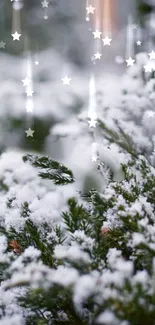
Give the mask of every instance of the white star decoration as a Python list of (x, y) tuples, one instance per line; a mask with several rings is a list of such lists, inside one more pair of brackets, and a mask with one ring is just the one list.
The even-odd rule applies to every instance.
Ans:
[(134, 60), (130, 57), (127, 61), (126, 59), (127, 64), (127, 68), (129, 66), (133, 66), (133, 65), (135, 61), (136, 60)]
[(70, 85), (71, 78), (68, 78), (66, 75), (65, 78), (60, 79), (62, 80), (64, 85)]
[(21, 35), (21, 33), (20, 35), (17, 31), (13, 34), (11, 34), (13, 38), (13, 41), (16, 40), (20, 41), (20, 39), (19, 39)]
[(43, 8), (48, 8), (49, 2), (47, 0), (43, 0), (45, 1), (41, 2)]
[(30, 79), (26, 77), (26, 78), (22, 80), (23, 84), (24, 87), (29, 85), (30, 83)]
[(33, 103), (29, 102), (25, 107), (27, 112), (33, 112)]
[(95, 60), (100, 59), (101, 59), (102, 54), (98, 52), (95, 54), (94, 53)]
[(103, 39), (102, 40), (104, 43), (104, 45), (110, 45), (110, 42), (113, 40), (107, 37), (109, 36), (107, 36)]
[(147, 55), (151, 56), (150, 57), (150, 60), (155, 59), (155, 52), (153, 51)]
[(102, 33), (103, 32), (99, 32), (99, 30), (96, 30), (94, 33), (93, 31), (94, 39), (96, 38), (100, 38)]
[(92, 119), (89, 121), (88, 120), (89, 127), (96, 127), (97, 121)]
[(87, 13), (89, 14), (91, 14), (89, 13), (94, 14), (95, 7), (91, 7), (93, 6), (91, 5), (87, 7), (86, 6)]
[(93, 156), (91, 157), (92, 161), (92, 162), (96, 162), (98, 158), (97, 156)]
[(88, 17), (86, 17), (86, 21), (89, 22), (90, 20), (90, 18)]
[(28, 138), (29, 136), (33, 137), (33, 133), (36, 131), (32, 130), (31, 129), (30, 127), (27, 131), (25, 131), (27, 135)]
[(4, 41), (0, 41), (0, 48), (5, 49), (5, 47), (6, 43)]
[(146, 72), (150, 72), (151, 73), (152, 72), (152, 68), (151, 64), (148, 64), (144, 66), (145, 72), (146, 74)]
[(155, 112), (151, 111), (149, 111), (148, 114), (149, 117), (154, 117), (155, 116)]
[(35, 61), (35, 65), (38, 65), (40, 63), (37, 61)]
[(35, 92), (33, 90), (29, 89), (26, 90), (28, 91), (25, 91), (27, 95), (27, 97), (32, 97), (32, 94)]
[(137, 41), (137, 46), (141, 46), (142, 41), (141, 43), (141, 41)]

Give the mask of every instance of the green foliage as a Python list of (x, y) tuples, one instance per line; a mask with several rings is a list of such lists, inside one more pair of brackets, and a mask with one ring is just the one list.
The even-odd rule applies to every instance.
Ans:
[(146, 14), (150, 14), (151, 13), (153, 9), (151, 5), (144, 1), (139, 1), (139, 7), (138, 5), (140, 13), (140, 14), (145, 15)]
[[(75, 182), (74, 181), (73, 175), (71, 170), (70, 170), (66, 167), (56, 161), (52, 160), (48, 157), (37, 157), (39, 156), (34, 157), (33, 155), (26, 155), (28, 156), (24, 156), (23, 159), (25, 162), (28, 161), (34, 166), (38, 168), (44, 169), (45, 171), (40, 172), (39, 175), (41, 178), (46, 179), (53, 180), (53, 182), (57, 185), (63, 185), (71, 183)], [(55, 170), (55, 172), (51, 171), (54, 170)]]
[(141, 0), (137, 0), (137, 8), (138, 18), (143, 28), (146, 28), (145, 23), (145, 17), (149, 15), (153, 12), (153, 7), (150, 2), (149, 4), (147, 1)]
[(104, 137), (109, 140), (110, 143), (115, 143), (117, 144), (123, 149), (130, 154), (132, 155), (130, 156), (137, 158), (137, 154), (136, 149), (132, 140), (124, 131), (119, 125), (117, 121), (115, 119), (115, 124), (116, 124), (119, 130), (119, 133), (116, 132), (108, 128), (104, 122), (100, 120), (99, 121), (99, 125), (102, 131)]
[(89, 235), (90, 235), (92, 231), (90, 225), (89, 214), (87, 210), (82, 206), (84, 205), (78, 205), (78, 204), (75, 199), (76, 198), (70, 198), (68, 201), (69, 208), (69, 212), (63, 212), (63, 217), (68, 230), (72, 233), (73, 233), (77, 230), (84, 230), (85, 233)]
[[(98, 193), (95, 189), (86, 194), (81, 194), (79, 199), (72, 197), (68, 198), (66, 210), (62, 212), (61, 217), (62, 222), (52, 226), (44, 222), (38, 226), (31, 219), (31, 209), (26, 201), (20, 209), (24, 224), (20, 231), (12, 228), (8, 231), (1, 225), (0, 233), (7, 237), (8, 243), (6, 254), (8, 262), (2, 263), (0, 277), (1, 281), (10, 280), (5, 283), (5, 291), (10, 290), (15, 287), (26, 288), (25, 295), (21, 294), (18, 299), (19, 305), (27, 311), (25, 315), (26, 325), (50, 325), (93, 325), (97, 324), (97, 317), (106, 310), (114, 314), (116, 319), (109, 324), (121, 324), (127, 320), (129, 325), (155, 325), (155, 294), (154, 285), (155, 271), (153, 266), (155, 255), (153, 231), (155, 224), (154, 216), (155, 208), (155, 172), (143, 156), (136, 159), (134, 154), (128, 164), (121, 165), (126, 179), (119, 183), (111, 181), (105, 193)], [(62, 184), (73, 183), (74, 179), (72, 172), (66, 167), (47, 157), (28, 155), (22, 159), (40, 170), (39, 175), (43, 178), (50, 179), (56, 184)], [(60, 270), (67, 270), (68, 277), (66, 281), (70, 280), (70, 272), (75, 271), (78, 279), (67, 283), (60, 274)], [(30, 246), (41, 253), (34, 261), (33, 256), (23, 255)], [(135, 282), (138, 272), (146, 272), (148, 278), (144, 281)], [(93, 289), (83, 287), (91, 277), (92, 284), (96, 276), (98, 280)], [(121, 255), (111, 264), (109, 258), (112, 249)], [(75, 295), (79, 293), (84, 292), (79, 306), (75, 301)], [(17, 241), (21, 251), (12, 250), (11, 241)], [(23, 272), (29, 272), (32, 268), (33, 272), (30, 278), (22, 278)], [(135, 234), (141, 235), (145, 239), (138, 242), (134, 241)], [(20, 273), (19, 280), (13, 281), (15, 272)], [(9, 267), (16, 260), (17, 269), (13, 270)], [(12, 209), (13, 199), (7, 202), (8, 208)], [(133, 271), (128, 274), (128, 263), (133, 266)], [(112, 220), (108, 227), (104, 225), (108, 220)], [(76, 282), (80, 280), (84, 282), (79, 283), (77, 291)], [(75, 246), (79, 254), (74, 256)], [(108, 273), (107, 282), (104, 283), (104, 278)], [(18, 264), (22, 258), (22, 263), (18, 270)], [(147, 226), (142, 223), (147, 219)], [(55, 252), (60, 248), (59, 255)], [(104, 321), (100, 324), (107, 325)]]

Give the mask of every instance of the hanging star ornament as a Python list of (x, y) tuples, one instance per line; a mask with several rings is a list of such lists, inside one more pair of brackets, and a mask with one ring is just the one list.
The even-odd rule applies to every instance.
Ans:
[(31, 112), (32, 114), (33, 110), (33, 107), (28, 104), (28, 105), (25, 106), (27, 112)]
[(28, 136), (33, 137), (33, 133), (36, 131), (32, 130), (31, 129), (30, 127), (27, 131), (24, 132), (27, 134), (27, 137), (30, 137)]
[(88, 17), (86, 17), (86, 21), (89, 22), (90, 20), (90, 18)]
[(90, 14), (94, 14), (95, 7), (92, 7), (92, 5), (88, 5), (90, 6), (86, 7), (87, 13)]
[(134, 60), (130, 57), (127, 61), (126, 59), (127, 64), (127, 68), (129, 66), (133, 66), (133, 65), (135, 61), (136, 60)]
[(98, 52), (95, 54), (94, 53), (95, 60), (100, 59), (101, 59), (102, 54)]
[(66, 75), (65, 78), (60, 79), (62, 80), (64, 85), (70, 85), (71, 78), (68, 78)]
[(98, 158), (98, 157), (94, 155), (94, 156), (91, 157), (92, 162), (96, 162)]
[(6, 43), (4, 41), (0, 41), (0, 48), (5, 49), (5, 47)]
[(99, 30), (96, 30), (96, 31), (92, 33), (94, 35), (94, 39), (99, 38), (100, 39), (102, 32), (99, 32)]
[(141, 41), (137, 41), (137, 46), (141, 46), (142, 41), (141, 43)]
[(143, 66), (145, 70), (145, 73), (150, 72), (151, 74), (152, 70), (152, 66), (150, 64), (146, 64), (148, 65)]
[(151, 56), (150, 57), (150, 60), (155, 59), (155, 52), (153, 51), (147, 55)]
[(47, 0), (43, 0), (45, 1), (41, 2), (43, 8), (48, 8), (49, 2)]
[(26, 77), (25, 79), (21, 80), (23, 83), (23, 85), (24, 87), (29, 85), (31, 80), (30, 79)]
[(20, 39), (21, 35), (21, 33), (20, 35), (17, 31), (13, 34), (11, 34), (13, 38), (13, 41), (17, 40), (20, 41), (19, 37)]
[(89, 127), (96, 127), (97, 121), (92, 119), (89, 121), (88, 120)]
[(109, 43), (113, 40), (107, 37), (109, 36), (107, 36), (103, 39), (102, 40), (104, 43), (104, 45), (112, 45)]
[(27, 97), (32, 97), (32, 96), (34, 92), (33, 90), (29, 89), (26, 90), (28, 91), (25, 91), (27, 95)]

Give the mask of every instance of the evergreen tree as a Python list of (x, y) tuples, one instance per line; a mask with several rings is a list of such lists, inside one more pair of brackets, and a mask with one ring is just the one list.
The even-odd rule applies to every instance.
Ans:
[[(33, 324), (38, 325), (53, 324), (87, 325), (91, 324), (155, 325), (155, 288), (154, 284), (155, 272), (155, 248), (154, 244), (155, 232), (155, 220), (154, 216), (155, 208), (155, 170), (144, 157), (131, 155), (127, 164), (123, 164), (124, 180), (119, 183), (111, 181), (103, 194), (93, 189), (87, 193), (83, 193), (68, 198), (66, 208), (61, 211), (58, 219), (54, 213), (48, 221), (48, 210), (50, 205), (38, 212), (33, 212), (39, 201), (33, 204), (23, 200), (25, 196), (22, 187), (18, 195), (15, 190), (9, 191), (8, 183), (8, 175), (1, 178), (1, 192), (7, 198), (6, 205), (8, 210), (1, 218), (0, 228), (1, 234), (0, 238), (1, 244), (0, 260), (1, 268), (1, 306), (0, 310), (1, 324), (6, 324), (10, 316), (10, 324)], [(41, 179), (53, 181), (59, 187), (66, 187), (74, 185), (74, 178), (72, 173), (68, 168), (49, 158), (29, 155), (23, 157), (23, 166), (29, 169), (29, 174), (37, 168)], [(14, 209), (16, 221), (13, 227), (10, 217)], [(5, 153), (2, 155), (0, 166), (4, 168)], [(11, 295), (14, 300), (14, 305), (9, 305), (8, 300)], [(21, 186), (25, 189), (25, 180)], [(14, 175), (15, 185), (18, 183)], [(25, 176), (32, 178), (32, 174)], [(40, 200), (41, 202), (41, 186), (40, 188)]]

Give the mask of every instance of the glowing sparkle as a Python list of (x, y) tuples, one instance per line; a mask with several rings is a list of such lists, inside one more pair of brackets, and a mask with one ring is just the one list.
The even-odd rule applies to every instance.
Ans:
[(94, 156), (91, 157), (92, 162), (96, 162), (98, 158), (98, 157), (94, 155)]
[(155, 52), (153, 51), (147, 55), (151, 56), (150, 57), (150, 60), (155, 59)]
[(45, 1), (41, 2), (43, 8), (48, 8), (49, 2), (47, 0), (43, 0)]
[(125, 62), (124, 61), (123, 57), (119, 56), (117, 56), (115, 57), (115, 61), (117, 64), (121, 64)]
[(0, 41), (0, 48), (5, 49), (5, 47), (6, 43), (4, 41)]
[(137, 46), (141, 46), (142, 41), (141, 43), (141, 41), (137, 41)]
[(151, 111), (150, 111), (147, 113), (148, 117), (154, 117), (155, 116), (155, 112)]
[(36, 131), (32, 130), (31, 129), (30, 127), (27, 131), (24, 132), (27, 134), (27, 137), (30, 137), (28, 136), (33, 137), (33, 133)]
[(97, 29), (94, 33), (93, 31), (94, 39), (102, 37), (101, 36), (102, 32), (101, 32), (98, 30)]
[(133, 65), (135, 61), (136, 60), (134, 60), (130, 57), (127, 61), (126, 59), (127, 64), (127, 68), (129, 66), (133, 66)]
[(21, 33), (20, 35), (17, 31), (13, 34), (11, 34), (13, 38), (13, 41), (16, 40), (20, 41), (20, 39), (19, 39), (21, 35)]
[(148, 64), (144, 66), (145, 72), (145, 73), (150, 72), (151, 74), (152, 70), (152, 66), (149, 64)]
[(87, 13), (89, 14), (91, 14), (89, 13), (94, 14), (95, 7), (91, 7), (93, 6), (91, 5), (87, 7), (86, 6)]
[(25, 91), (27, 95), (27, 97), (32, 97), (32, 96), (34, 92), (33, 90), (29, 89), (28, 89)]
[(103, 39), (102, 40), (104, 43), (104, 45), (112, 45), (109, 43), (113, 40), (107, 37), (109, 36), (107, 36)]
[(27, 112), (33, 112), (34, 105), (33, 104), (33, 99), (32, 98), (28, 98), (27, 101), (27, 103), (25, 107)]
[(71, 78), (68, 78), (66, 75), (65, 78), (60, 79), (62, 80), (64, 85), (70, 85)]
[(89, 122), (88, 120), (89, 126), (90, 127), (96, 127), (97, 121), (93, 119), (92, 118)]
[(30, 79), (26, 77), (26, 78), (22, 80), (23, 84), (24, 87), (29, 85), (30, 83)]
[(94, 53), (95, 60), (100, 59), (101, 59), (102, 54), (98, 52), (95, 54)]

